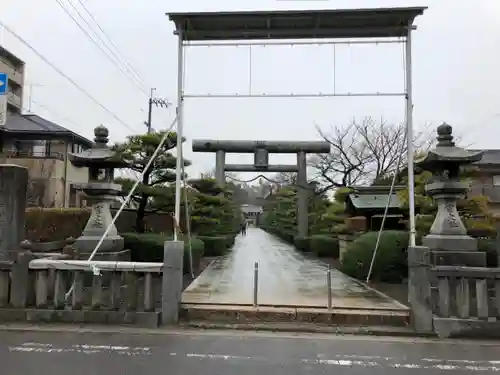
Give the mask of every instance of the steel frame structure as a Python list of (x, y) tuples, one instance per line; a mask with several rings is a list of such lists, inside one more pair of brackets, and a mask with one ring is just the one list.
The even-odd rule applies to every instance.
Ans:
[[(412, 31), (417, 28), (413, 24), (414, 19), (425, 11), (428, 7), (407, 7), (403, 8), (387, 8), (336, 10), (274, 11), (216, 12), (188, 13), (166, 13), (175, 25), (174, 34), (178, 37), (177, 82), (177, 133), (180, 140), (183, 136), (183, 114), (184, 98), (274, 98), (349, 97), (365, 97), (392, 96), (405, 98), (405, 114), (407, 133), (408, 182), (409, 190), (410, 246), (415, 246), (415, 220), (413, 158), (413, 116), (411, 39)], [(335, 63), (333, 69), (333, 91), (328, 93), (251, 94), (251, 84), (249, 94), (185, 94), (184, 89), (184, 47), (249, 46), (251, 62), (251, 47), (258, 45), (312, 45), (326, 44), (334, 46), (334, 62), (335, 60), (335, 44), (386, 44), (389, 43), (405, 43), (405, 87), (402, 93), (383, 93), (379, 92), (365, 93), (335, 92)], [(179, 142), (176, 173), (175, 219), (180, 223), (180, 209), (183, 145)]]

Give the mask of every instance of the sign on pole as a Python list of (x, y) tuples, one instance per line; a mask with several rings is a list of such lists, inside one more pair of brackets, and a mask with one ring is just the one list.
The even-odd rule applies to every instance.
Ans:
[(0, 126), (4, 126), (6, 123), (7, 118), (7, 114), (8, 82), (8, 75), (5, 73), (0, 73)]

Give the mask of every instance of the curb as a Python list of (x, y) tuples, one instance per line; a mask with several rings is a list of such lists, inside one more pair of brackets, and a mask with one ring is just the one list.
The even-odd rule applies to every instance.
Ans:
[(199, 322), (193, 321), (189, 322), (181, 323), (180, 327), (209, 330), (223, 330), (256, 331), (273, 332), (296, 333), (326, 334), (343, 335), (383, 336), (390, 337), (425, 338), (435, 338), (438, 336), (434, 333), (428, 333), (416, 332), (410, 329), (390, 327), (372, 326), (329, 326), (298, 324), (275, 324), (271, 323), (259, 324), (229, 324), (219, 323)]

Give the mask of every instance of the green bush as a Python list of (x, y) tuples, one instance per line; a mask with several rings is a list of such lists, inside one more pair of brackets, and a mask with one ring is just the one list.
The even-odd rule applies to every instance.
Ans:
[[(372, 271), (371, 280), (390, 282), (400, 282), (403, 278), (407, 277), (407, 262), (408, 232), (400, 231), (384, 231), (381, 236), (379, 246)], [(369, 232), (362, 235), (349, 244), (343, 259), (342, 271), (352, 277), (362, 280), (366, 279), (369, 269), (377, 239), (378, 232)]]
[(231, 235), (227, 235), (223, 236), (198, 236), (197, 238), (204, 243), (204, 256), (221, 256), (227, 253), (231, 248), (234, 244), (235, 236)]
[(27, 239), (33, 242), (42, 242), (64, 240), (70, 237), (76, 238), (80, 236), (90, 216), (90, 210), (77, 208), (28, 208), (26, 211), (26, 235)]
[[(44, 242), (64, 240), (69, 237), (78, 238), (82, 233), (88, 221), (91, 211), (89, 208), (26, 208), (26, 221), (25, 225), (26, 233), (26, 238), (32, 242)], [(170, 214), (158, 212), (160, 213), (147, 213), (145, 218), (146, 224), (147, 233), (172, 233), (172, 218)], [(124, 209), (116, 221), (115, 224), (119, 233), (132, 233), (135, 229), (136, 211)], [(113, 216), (116, 214), (116, 210), (110, 210)]]
[[(123, 236), (125, 244), (125, 249), (131, 250), (131, 260), (135, 262), (163, 262), (164, 248), (164, 242), (171, 239), (171, 237), (159, 234), (146, 233), (142, 234), (138, 233), (126, 233), (121, 235)], [(193, 267), (196, 269), (199, 265), (200, 260), (204, 253), (204, 243), (199, 239), (194, 236), (191, 240), (191, 247), (193, 258)], [(189, 242), (184, 239), (184, 246), (183, 269), (185, 274), (190, 272), (189, 255)]]
[(499, 266), (497, 248), (496, 241), (491, 239), (478, 239), (478, 250), (486, 253), (487, 268), (488, 267), (492, 267), (494, 268)]
[(318, 257), (330, 257), (336, 259), (339, 257), (339, 247), (338, 240), (330, 236), (324, 235), (314, 235), (309, 238), (309, 247), (312, 252)]
[(296, 236), (294, 239), (294, 245), (298, 251), (307, 252), (311, 251), (309, 244), (310, 238), (308, 237), (304, 237)]

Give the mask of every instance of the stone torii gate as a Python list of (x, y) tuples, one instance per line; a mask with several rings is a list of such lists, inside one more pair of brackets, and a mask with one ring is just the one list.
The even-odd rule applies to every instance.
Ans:
[[(242, 172), (293, 172), (297, 173), (298, 197), (297, 208), (297, 219), (298, 235), (305, 238), (308, 234), (308, 198), (307, 165), (306, 157), (307, 153), (315, 153), (317, 154), (330, 152), (330, 143), (322, 141), (244, 141), (222, 140), (193, 140), (192, 145), (193, 152), (211, 152), (216, 154), (216, 166), (215, 177), (220, 187), (225, 185), (225, 171)], [(225, 157), (227, 153), (254, 153), (254, 161), (253, 165), (243, 164), (226, 164)], [(297, 154), (297, 161), (296, 165), (285, 165), (281, 164), (273, 165), (269, 165), (269, 153), (286, 154)]]

